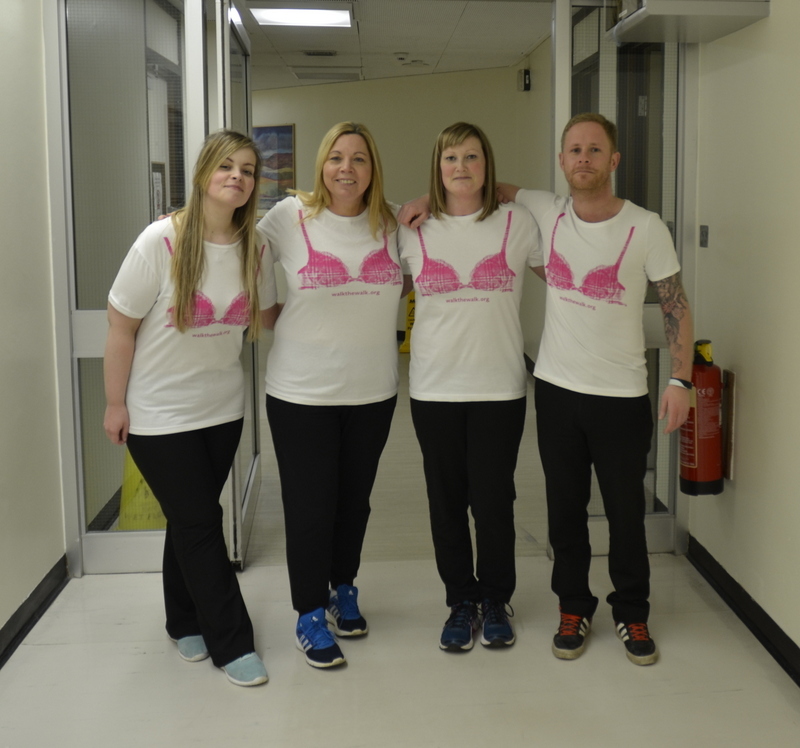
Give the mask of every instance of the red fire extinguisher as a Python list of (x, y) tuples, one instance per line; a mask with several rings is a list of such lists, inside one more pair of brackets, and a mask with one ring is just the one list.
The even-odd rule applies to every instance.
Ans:
[(722, 389), (721, 369), (713, 363), (711, 340), (698, 340), (695, 344), (695, 355), (693, 364), (691, 402), (689, 415), (680, 432), (680, 490), (687, 495), (719, 495), (723, 490), (722, 443), (721, 413)]

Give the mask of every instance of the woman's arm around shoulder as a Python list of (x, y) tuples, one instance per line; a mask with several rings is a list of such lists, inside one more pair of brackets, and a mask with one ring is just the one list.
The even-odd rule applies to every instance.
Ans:
[(275, 324), (284, 306), (284, 303), (277, 303), (268, 308), (261, 310), (261, 324), (264, 329), (269, 330), (274, 330)]

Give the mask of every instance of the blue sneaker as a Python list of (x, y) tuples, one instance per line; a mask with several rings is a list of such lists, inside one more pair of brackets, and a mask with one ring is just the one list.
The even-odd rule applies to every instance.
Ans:
[(170, 637), (171, 641), (176, 643), (180, 657), (186, 661), (191, 662), (196, 662), (204, 660), (210, 656), (203, 638), (201, 635), (193, 635), (175, 639)]
[(473, 648), (473, 634), (479, 627), (479, 619), (477, 605), (471, 601), (465, 601), (451, 607), (451, 614), (444, 625), (439, 644), (440, 649), (447, 651), (466, 651)]
[(335, 633), (341, 636), (350, 637), (361, 636), (368, 633), (368, 626), (366, 621), (360, 613), (357, 601), (358, 589), (352, 585), (343, 584), (330, 591), (330, 598), (326, 613), (326, 618), (330, 622)]
[(333, 635), (327, 627), (324, 608), (320, 608), (300, 616), (296, 628), (296, 639), (297, 647), (305, 653), (306, 662), (313, 667), (322, 668), (337, 666), (345, 663), (345, 659)]
[(483, 622), (482, 627), (481, 644), (486, 647), (500, 647), (513, 645), (515, 641), (515, 634), (509, 618), (513, 616), (513, 610), (511, 606), (499, 601), (486, 599), (481, 604)]
[(229, 681), (240, 686), (253, 686), (268, 682), (268, 677), (267, 672), (263, 663), (257, 653), (252, 652), (234, 660), (223, 667), (222, 668)]

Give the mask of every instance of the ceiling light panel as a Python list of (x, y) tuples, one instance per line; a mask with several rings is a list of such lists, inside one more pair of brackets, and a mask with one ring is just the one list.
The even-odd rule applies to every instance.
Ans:
[(353, 25), (350, 10), (333, 10), (302, 8), (251, 8), (251, 13), (260, 25), (269, 26), (292, 26), (338, 28), (349, 28)]

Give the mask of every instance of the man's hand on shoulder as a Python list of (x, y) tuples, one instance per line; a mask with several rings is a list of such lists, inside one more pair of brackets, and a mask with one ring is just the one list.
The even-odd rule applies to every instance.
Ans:
[(497, 182), (496, 187), (498, 200), (502, 203), (514, 202), (519, 191), (520, 187), (506, 183)]

